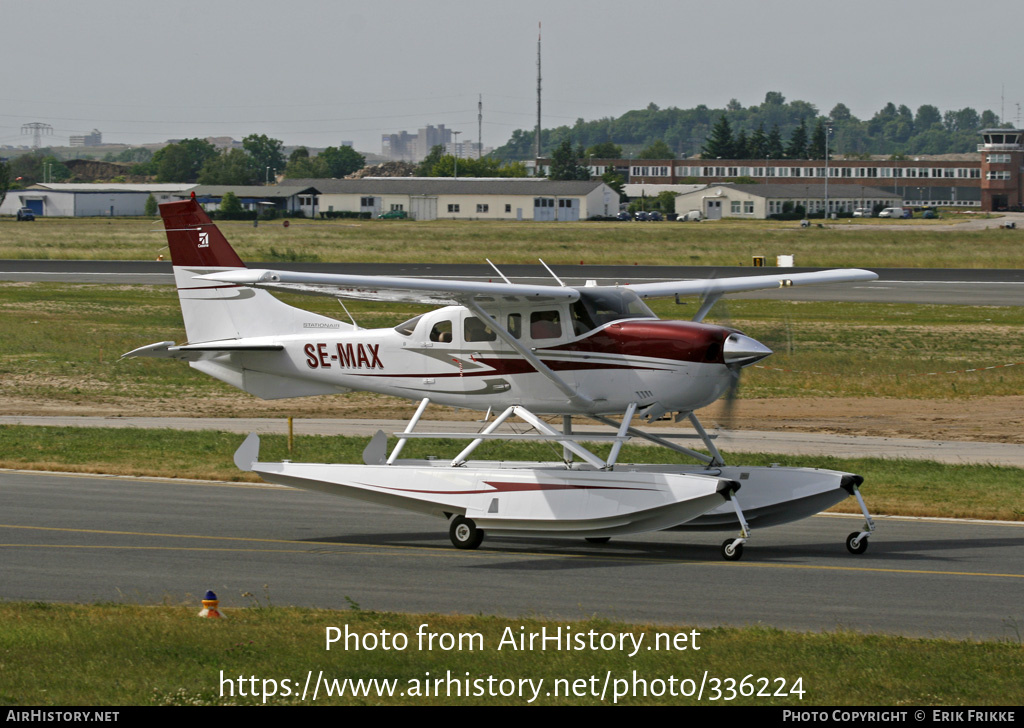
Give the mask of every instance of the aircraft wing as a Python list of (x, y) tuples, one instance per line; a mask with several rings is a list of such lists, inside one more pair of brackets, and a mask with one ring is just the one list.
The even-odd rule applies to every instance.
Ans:
[(879, 278), (875, 272), (859, 269), (835, 269), (802, 273), (787, 273), (782, 270), (768, 275), (743, 276), (715, 279), (701, 279), (629, 285), (629, 289), (642, 298), (667, 297), (677, 295), (697, 295), (710, 296), (730, 293), (808, 285), (846, 282), (869, 281)]
[(386, 301), (443, 305), (463, 305), (471, 301), (485, 306), (496, 302), (509, 303), (548, 303), (556, 301), (576, 301), (579, 297), (578, 291), (570, 287), (410, 278), (337, 274), (306, 273), (255, 269), (244, 269), (197, 276), (198, 279), (292, 292), (362, 300)]

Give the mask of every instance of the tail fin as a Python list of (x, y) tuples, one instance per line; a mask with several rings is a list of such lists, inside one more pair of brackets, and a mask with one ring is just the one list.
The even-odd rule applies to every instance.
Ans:
[(287, 305), (263, 290), (212, 281), (195, 280), (198, 275), (245, 268), (245, 265), (224, 236), (194, 198), (182, 201), (160, 204), (160, 211), (165, 227), (187, 336), (190, 343), (206, 342), (300, 333), (314, 321), (334, 329), (347, 329), (350, 325)]
[(231, 268), (244, 268), (245, 265), (220, 231), (194, 198), (182, 201), (160, 204), (160, 213), (165, 225), (173, 266)]

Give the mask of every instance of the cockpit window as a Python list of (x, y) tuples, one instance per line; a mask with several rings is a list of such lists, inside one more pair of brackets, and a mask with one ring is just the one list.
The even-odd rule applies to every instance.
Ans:
[(394, 330), (405, 336), (411, 336), (415, 329), (419, 321), (423, 315), (419, 315), (396, 326)]
[(464, 320), (464, 340), (467, 342), (488, 342), (495, 341), (497, 337), (494, 330), (480, 319), (476, 317), (467, 316)]
[(432, 342), (447, 343), (451, 343), (453, 340), (452, 334), (453, 330), (453, 325), (451, 320), (442, 320), (434, 324), (429, 337)]
[(572, 305), (571, 310), (575, 335), (580, 335), (592, 329), (614, 321), (629, 318), (658, 318), (634, 292), (621, 288), (587, 289), (579, 289), (580, 299)]

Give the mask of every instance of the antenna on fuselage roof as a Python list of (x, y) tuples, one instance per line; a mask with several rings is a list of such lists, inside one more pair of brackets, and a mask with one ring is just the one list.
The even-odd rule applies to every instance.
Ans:
[(354, 318), (345, 305), (341, 297), (336, 299), (350, 319), (353, 325), (358, 331), (361, 327), (355, 322)]
[(500, 270), (490, 259), (485, 258), (486, 262), (491, 265), (491, 266), (506, 283), (513, 284)]
[(540, 262), (544, 267), (552, 276), (559, 284), (562, 287), (567, 287), (564, 283), (551, 269), (543, 260), (538, 258)]

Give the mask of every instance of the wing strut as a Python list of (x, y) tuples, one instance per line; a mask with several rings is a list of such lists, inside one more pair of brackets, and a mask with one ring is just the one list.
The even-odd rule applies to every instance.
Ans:
[(724, 293), (718, 292), (710, 293), (702, 297), (701, 301), (701, 305), (699, 309), (692, 319), (695, 322), (702, 322), (712, 308), (721, 298)]
[(579, 394), (551, 369), (540, 360), (537, 356), (514, 337), (475, 301), (468, 298), (465, 303), (466, 307), (482, 319), (490, 322), (496, 333), (501, 339), (515, 350), (534, 367), (536, 371), (547, 378), (566, 395), (573, 404), (585, 410), (591, 409), (594, 404), (593, 400)]

